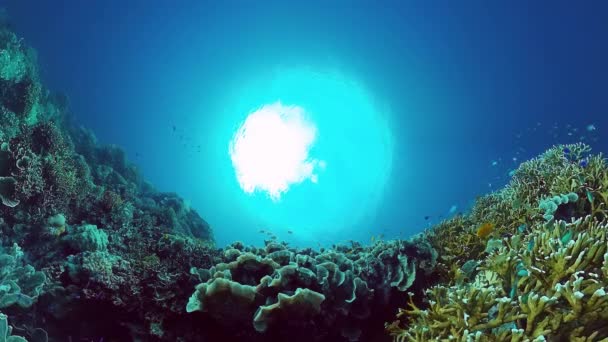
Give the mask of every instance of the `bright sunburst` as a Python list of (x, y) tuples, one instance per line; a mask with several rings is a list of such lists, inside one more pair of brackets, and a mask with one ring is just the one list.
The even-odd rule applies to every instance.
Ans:
[[(393, 151), (392, 135), (388, 125), (389, 109), (364, 86), (362, 82), (337, 71), (327, 70), (314, 70), (309, 67), (277, 68), (270, 73), (266, 70), (255, 75), (244, 75), (218, 103), (221, 109), (216, 137), (218, 163), (208, 167), (215, 167), (228, 177), (218, 178), (217, 182), (225, 187), (225, 192), (219, 193), (217, 197), (231, 201), (241, 217), (245, 215), (258, 227), (279, 232), (288, 230), (293, 233), (286, 237), (295, 244), (328, 243), (343, 239), (352, 239), (365, 233), (365, 225), (374, 219), (391, 171)], [(259, 228), (248, 229), (243, 225), (243, 230), (255, 235), (260, 238)]]
[(236, 132), (230, 143), (229, 151), (239, 184), (245, 192), (264, 191), (275, 201), (293, 185), (307, 180), (316, 183), (318, 179), (317, 171), (325, 166), (325, 162), (312, 158), (309, 153), (317, 134), (317, 127), (308, 119), (304, 108), (295, 105), (289, 106), (277, 102), (262, 107), (248, 116)]

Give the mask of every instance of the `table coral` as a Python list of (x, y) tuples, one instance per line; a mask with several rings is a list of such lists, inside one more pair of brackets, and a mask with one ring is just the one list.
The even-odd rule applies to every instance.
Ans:
[(339, 246), (319, 253), (310, 249), (299, 250), (269, 241), (264, 249), (249, 248), (236, 244), (226, 249), (223, 256), (228, 260), (209, 269), (194, 269), (190, 271), (204, 281), (198, 285), (187, 306), (189, 312), (201, 311), (218, 319), (218, 324), (234, 326), (235, 316), (239, 318), (239, 329), (266, 332), (280, 336), (293, 336), (297, 330), (312, 340), (319, 339), (325, 334), (336, 334), (353, 341), (359, 340), (362, 334), (361, 325), (370, 323), (372, 311), (383, 305), (387, 305), (391, 291), (402, 293), (412, 286), (418, 273), (424, 274), (435, 265), (436, 255), (428, 243), (419, 238), (413, 241), (382, 241), (364, 249), (355, 244), (350, 248)]

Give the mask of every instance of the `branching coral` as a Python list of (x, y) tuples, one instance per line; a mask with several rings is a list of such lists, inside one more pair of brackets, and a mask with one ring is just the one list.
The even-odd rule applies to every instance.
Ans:
[[(479, 200), (471, 214), (446, 222), (429, 233), (435, 248), (447, 255), (442, 259), (458, 263), (454, 272), (445, 274), (439, 284), (428, 289), (424, 308), (410, 300), (409, 308), (400, 310), (397, 316), (402, 320), (387, 324), (387, 331), (398, 341), (454, 340), (459, 341), (537, 341), (546, 340), (593, 341), (608, 337), (608, 330), (603, 322), (608, 318), (608, 298), (605, 293), (608, 286), (608, 222), (601, 208), (605, 205), (601, 192), (607, 167), (604, 158), (585, 155), (590, 151), (586, 145), (557, 146), (538, 158), (525, 163), (517, 170), (511, 183), (504, 189)], [(496, 222), (499, 233), (490, 241), (500, 242), (493, 247), (482, 251), (470, 247), (467, 258), (458, 253), (466, 251), (471, 222), (485, 222), (490, 219)], [(472, 279), (468, 282), (459, 281), (465, 268), (459, 268), (466, 263), (476, 266), (466, 271)], [(455, 236), (461, 244), (438, 239), (447, 235)], [(516, 201), (523, 206), (507, 211), (507, 204)], [(550, 208), (551, 217), (544, 216)], [(586, 163), (578, 163), (584, 157)], [(464, 236), (457, 236), (459, 230)]]
[[(608, 241), (606, 237), (608, 223), (596, 221), (590, 217), (568, 224), (562, 221), (537, 227), (525, 239), (531, 243), (516, 242), (516, 236), (509, 239), (510, 248), (505, 247), (486, 258), (480, 268), (488, 271), (479, 273), (475, 282), (465, 285), (449, 287), (441, 285), (428, 289), (429, 308), (423, 310), (410, 303), (410, 310), (402, 311), (401, 316), (406, 315), (412, 320), (407, 330), (392, 329), (397, 341), (425, 341), (438, 338), (464, 340), (468, 335), (477, 336), (480, 341), (507, 340), (530, 340), (540, 338), (558, 338), (571, 340), (593, 336), (608, 336), (608, 330), (602, 322), (608, 318), (608, 299), (605, 292), (608, 282), (605, 276), (608, 271)], [(563, 239), (570, 232), (571, 239)]]

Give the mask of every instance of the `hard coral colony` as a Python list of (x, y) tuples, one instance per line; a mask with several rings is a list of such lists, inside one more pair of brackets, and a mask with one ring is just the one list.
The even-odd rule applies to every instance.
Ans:
[(262, 247), (247, 246), (237, 242), (225, 248), (215, 248), (210, 226), (176, 194), (159, 192), (146, 182), (117, 146), (100, 146), (92, 133), (68, 120), (65, 97), (47, 91), (40, 82), (32, 54), (7, 26), (0, 27), (0, 213), (0, 341), (387, 341), (455, 340), (460, 341), (608, 341), (608, 297), (608, 248), (607, 233), (608, 167), (602, 155), (590, 155), (590, 147), (580, 144), (553, 147), (542, 155), (520, 165), (505, 188), (478, 199), (470, 214), (458, 215), (409, 240), (375, 240), (371, 247), (354, 242), (325, 249), (295, 248), (271, 239)]
[[(443, 270), (439, 282), (426, 290), (422, 306), (411, 302), (397, 314), (398, 320), (387, 326), (389, 333), (398, 341), (456, 340), (461, 341), (543, 341), (547, 340), (582, 341), (608, 341), (608, 328), (604, 323), (608, 316), (608, 298), (605, 291), (608, 284), (608, 246), (605, 201), (595, 199), (595, 195), (606, 199), (607, 190), (602, 186), (608, 184), (608, 167), (602, 155), (589, 156), (589, 165), (582, 167), (562, 157), (562, 150), (566, 147), (574, 155), (588, 154), (589, 147), (582, 144), (555, 147), (538, 157), (522, 164), (504, 189), (479, 200), (468, 217), (463, 220), (452, 220), (428, 232), (427, 237), (440, 256), (438, 271)], [(479, 263), (466, 282), (458, 281), (458, 274), (465, 267), (465, 259), (452, 251), (458, 251), (457, 246), (463, 244), (468, 226), (487, 221), (497, 222), (497, 231), (502, 236), (500, 246), (487, 252), (482, 249), (470, 249), (466, 259)], [(580, 196), (591, 188), (594, 196), (586, 197)], [(522, 204), (517, 210), (511, 207), (515, 200)], [(551, 201), (549, 218), (547, 199)], [(525, 229), (513, 229), (523, 224)], [(448, 233), (454, 240), (445, 239)]]

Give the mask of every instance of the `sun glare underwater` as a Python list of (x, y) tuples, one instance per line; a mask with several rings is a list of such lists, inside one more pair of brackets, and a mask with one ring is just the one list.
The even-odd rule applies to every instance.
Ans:
[(453, 1), (297, 1), (7, 0), (8, 12), (0, 11), (0, 342), (424, 342), (428, 341), (493, 342), (608, 342), (608, 168), (606, 130), (608, 126), (608, 2), (508, 1), (457, 2)]
[(320, 72), (309, 68), (289, 69), (277, 69), (271, 75), (249, 83), (235, 94), (223, 117), (238, 120), (220, 138), (225, 142), (233, 170), (225, 173), (233, 174), (243, 193), (236, 195), (244, 207), (264, 223), (260, 229), (280, 231), (289, 230), (293, 235), (290, 240), (298, 246), (352, 239), (351, 227), (374, 215), (391, 171), (393, 144), (385, 106), (361, 84), (337, 72)]

